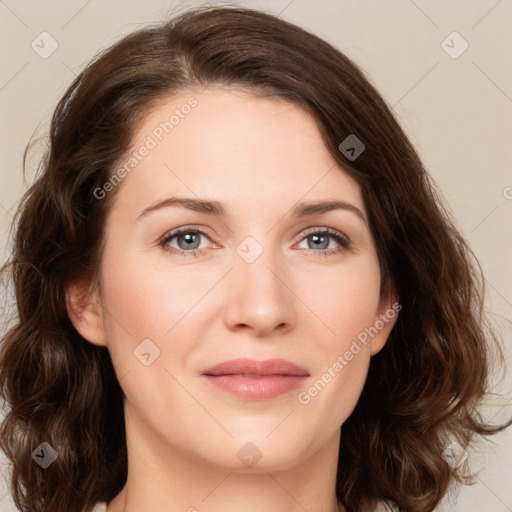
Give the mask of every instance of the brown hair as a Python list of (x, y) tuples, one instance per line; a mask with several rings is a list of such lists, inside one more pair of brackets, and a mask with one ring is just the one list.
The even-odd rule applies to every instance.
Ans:
[[(98, 501), (110, 501), (120, 492), (127, 478), (127, 457), (122, 393), (107, 348), (92, 345), (81, 337), (70, 322), (65, 305), (64, 287), (70, 278), (82, 274), (96, 276), (101, 257), (105, 220), (118, 188), (99, 201), (93, 191), (105, 184), (129, 149), (136, 127), (158, 101), (178, 92), (211, 85), (242, 86), (256, 95), (283, 98), (307, 110), (314, 118), (331, 155), (360, 184), (381, 266), (381, 292), (392, 278), (403, 308), (384, 349), (372, 358), (368, 377), (356, 409), (343, 425), (337, 477), (337, 497), (349, 512), (374, 499), (391, 499), (404, 511), (428, 512), (438, 504), (454, 477), (463, 482), (462, 468), (454, 469), (445, 460), (442, 453), (452, 439), (465, 448), (475, 434), (489, 434), (501, 428), (484, 424), (477, 410), (488, 389), (491, 349), (497, 341), (482, 312), (483, 282), (477, 261), (445, 211), (424, 166), (385, 102), (355, 64), (324, 40), (274, 16), (250, 8), (193, 8), (167, 23), (133, 32), (94, 59), (69, 87), (53, 114), (49, 145), (36, 180), (23, 197), (17, 213), (13, 255), (5, 269), (13, 281), (18, 314), (1, 347), (0, 390), (10, 409), (1, 427), (0, 443), (12, 464), (12, 492), (16, 507), (25, 512), (84, 512)], [(43, 440), (58, 450), (58, 458), (46, 471), (34, 462), (31, 454)], [(337, 146), (352, 133), (365, 144), (365, 151), (355, 160), (347, 159)]]

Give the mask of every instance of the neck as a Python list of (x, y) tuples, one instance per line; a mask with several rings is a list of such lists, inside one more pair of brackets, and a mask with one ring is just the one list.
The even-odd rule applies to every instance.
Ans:
[(206, 510), (210, 512), (254, 512), (264, 510), (276, 512), (344, 512), (344, 508), (337, 502), (335, 490), (340, 434), (340, 429), (324, 443), (321, 449), (308, 457), (302, 458), (298, 457), (296, 462), (288, 466), (272, 467), (264, 464), (264, 457), (251, 468), (242, 469), (222, 468), (191, 453), (187, 453), (179, 446), (170, 446), (149, 428), (132, 409), (125, 405), (128, 458), (128, 476), (124, 488), (108, 505), (107, 512), (136, 512), (144, 510), (200, 512)]

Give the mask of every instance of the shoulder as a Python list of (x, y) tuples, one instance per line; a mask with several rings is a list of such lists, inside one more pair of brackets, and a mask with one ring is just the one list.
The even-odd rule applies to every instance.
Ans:
[[(401, 512), (397, 504), (391, 501), (380, 501), (374, 503), (362, 512)], [(436, 508), (431, 512), (441, 512), (441, 509)]]
[(362, 512), (398, 512), (398, 508), (396, 507), (394, 503), (386, 501), (373, 502), (373, 503), (366, 506)]
[(107, 505), (106, 502), (98, 502), (92, 510), (91, 512), (106, 512)]
[(385, 501), (378, 504), (376, 508), (375, 507), (375, 512), (398, 512), (398, 507), (392, 502)]

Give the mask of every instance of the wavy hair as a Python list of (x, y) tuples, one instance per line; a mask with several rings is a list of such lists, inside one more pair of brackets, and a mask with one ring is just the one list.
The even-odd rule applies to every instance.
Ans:
[[(330, 154), (360, 184), (381, 267), (381, 294), (392, 279), (403, 308), (383, 350), (372, 358), (367, 380), (357, 406), (343, 426), (337, 473), (337, 499), (351, 512), (374, 500), (389, 499), (403, 511), (432, 512), (454, 480), (465, 482), (464, 466), (453, 468), (442, 454), (454, 439), (463, 449), (478, 435), (488, 435), (505, 427), (485, 424), (478, 410), (487, 393), (498, 341), (484, 313), (482, 272), (471, 250), (458, 231), (418, 155), (384, 100), (356, 64), (329, 43), (293, 24), (265, 12), (239, 7), (204, 7), (188, 10), (165, 22), (135, 31), (96, 56), (70, 85), (53, 113), (47, 148), (34, 181), (21, 200), (15, 219), (12, 257), (1, 271), (13, 286), (17, 313), (1, 345), (0, 392), (9, 409), (0, 429), (0, 445), (12, 463), (11, 492), (17, 508), (24, 512), (86, 512), (98, 501), (111, 501), (121, 490), (127, 478), (127, 455), (122, 392), (107, 349), (90, 344), (77, 333), (68, 317), (65, 301), (66, 282), (80, 274), (96, 277), (102, 254), (106, 218), (119, 186), (100, 201), (93, 192), (106, 183), (129, 150), (138, 125), (158, 102), (180, 92), (211, 86), (240, 86), (258, 96), (282, 98), (306, 110), (315, 120)], [(351, 133), (365, 143), (365, 151), (355, 160), (346, 159), (338, 146)], [(59, 458), (45, 470), (31, 456), (42, 441), (57, 449)]]

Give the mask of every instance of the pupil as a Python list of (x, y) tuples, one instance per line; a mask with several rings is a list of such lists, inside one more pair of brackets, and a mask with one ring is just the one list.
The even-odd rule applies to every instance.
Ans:
[[(197, 248), (198, 244), (199, 237), (194, 233), (187, 233), (178, 238), (178, 244), (182, 249), (193, 248), (193, 249)], [(186, 243), (181, 245), (180, 241), (181, 239), (185, 239)], [(193, 246), (194, 242), (194, 237), (196, 237), (197, 238), (195, 246)]]
[[(311, 235), (316, 247), (319, 248), (326, 249), (328, 246), (329, 242), (328, 238), (324, 235), (323, 235), (313, 234), (315, 235)], [(324, 239), (324, 243), (320, 242), (321, 243), (316, 243), (322, 239)]]

